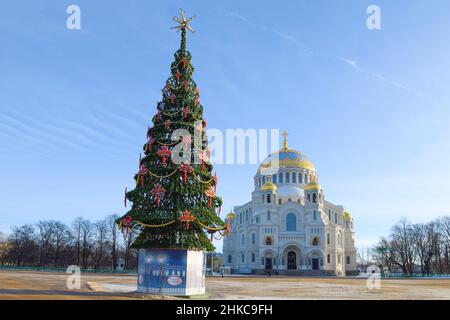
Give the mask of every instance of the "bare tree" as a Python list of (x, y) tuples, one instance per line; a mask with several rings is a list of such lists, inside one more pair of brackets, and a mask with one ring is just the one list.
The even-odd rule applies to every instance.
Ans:
[(95, 263), (94, 267), (98, 270), (102, 265), (103, 260), (106, 255), (106, 251), (109, 245), (108, 239), (108, 235), (109, 227), (108, 222), (106, 219), (98, 221), (94, 224), (95, 232)]
[(111, 249), (111, 254), (112, 264), (113, 270), (116, 270), (117, 261), (118, 241), (118, 228), (116, 222), (116, 220), (120, 217), (116, 214), (113, 214), (107, 217), (107, 218), (109, 229), (109, 238)]

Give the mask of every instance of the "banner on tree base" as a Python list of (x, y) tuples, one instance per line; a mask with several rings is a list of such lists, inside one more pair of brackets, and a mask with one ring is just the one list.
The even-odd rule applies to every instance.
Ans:
[(205, 259), (203, 251), (198, 251), (163, 249), (139, 249), (138, 277), (137, 282), (138, 292), (151, 294), (174, 295), (180, 295), (205, 294)]

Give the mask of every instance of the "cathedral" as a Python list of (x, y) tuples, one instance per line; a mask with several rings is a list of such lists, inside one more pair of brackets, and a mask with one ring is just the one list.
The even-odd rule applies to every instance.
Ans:
[(312, 162), (301, 152), (288, 148), (287, 133), (284, 132), (283, 148), (267, 157), (260, 165), (254, 177), (254, 189), (251, 202), (235, 207), (233, 212), (227, 215), (227, 220), (231, 222), (230, 236), (224, 240), (223, 249), (224, 266), (230, 269), (231, 273), (258, 274), (327, 275), (343, 276), (356, 274), (356, 255), (354, 235), (354, 223), (352, 215), (341, 205), (334, 204), (326, 200), (323, 190), (318, 182), (318, 175)]

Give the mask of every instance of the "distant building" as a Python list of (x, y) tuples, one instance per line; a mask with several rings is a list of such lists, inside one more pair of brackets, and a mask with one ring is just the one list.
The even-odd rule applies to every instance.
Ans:
[(257, 273), (278, 272), (282, 274), (296, 274), (300, 275), (323, 274), (342, 276), (348, 274), (357, 274), (356, 255), (354, 236), (354, 221), (352, 215), (341, 206), (325, 200), (324, 192), (318, 182), (318, 175), (312, 162), (302, 153), (288, 148), (285, 132), (284, 148), (268, 156), (261, 164), (254, 178), (254, 189), (251, 202), (234, 208), (235, 213), (229, 214), (228, 219), (232, 219), (230, 235), (224, 242), (223, 250), (224, 266), (229, 267), (232, 273)]

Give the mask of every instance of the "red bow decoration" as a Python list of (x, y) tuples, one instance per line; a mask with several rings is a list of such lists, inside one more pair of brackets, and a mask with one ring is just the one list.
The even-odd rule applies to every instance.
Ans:
[(200, 103), (200, 99), (198, 95), (195, 100), (195, 105), (198, 107)]
[(184, 149), (188, 149), (190, 146), (192, 142), (192, 139), (190, 135), (185, 135), (187, 136), (183, 136), (182, 141), (184, 148)]
[(176, 95), (173, 93), (171, 93), (170, 98), (171, 104), (174, 105), (175, 103)]
[(189, 86), (189, 82), (186, 80), (183, 81), (184, 90), (187, 91)]
[(187, 119), (187, 118), (189, 115), (189, 109), (190, 108), (186, 107), (184, 108), (183, 109), (183, 118), (186, 119)]
[(176, 75), (175, 73), (175, 76), (178, 82), (180, 80), (181, 74), (177, 69)]
[(179, 169), (180, 172), (183, 172), (183, 176), (184, 184), (188, 183), (187, 182), (187, 178), (188, 174), (192, 173), (193, 169), (186, 160), (184, 163), (180, 165), (178, 169)]
[(213, 189), (211, 188), (207, 190), (206, 189), (205, 194), (208, 198), (209, 196), (208, 202), (209, 200), (208, 204), (211, 209), (212, 203), (212, 198), (215, 197), (215, 193)]
[(125, 188), (124, 199), (124, 206), (126, 209), (127, 205), (127, 195), (126, 197), (127, 192), (127, 188)]
[(188, 211), (190, 210), (186, 210), (182, 213), (184, 214), (180, 216), (179, 219), (181, 222), (185, 223), (186, 229), (188, 232), (190, 224), (191, 223), (195, 221), (195, 217)]
[(186, 68), (187, 64), (187, 62), (188, 62), (186, 58), (183, 58), (181, 61), (183, 68)]
[(168, 166), (167, 165), (167, 157), (171, 156), (171, 151), (172, 150), (168, 149), (166, 145), (164, 145), (161, 150), (160, 149), (157, 153), (161, 158), (162, 156), (162, 162), (164, 167)]
[(201, 161), (201, 166), (202, 170), (205, 170), (205, 162), (208, 161), (209, 161), (208, 153), (205, 149), (205, 151), (200, 151), (198, 152), (199, 158), (200, 158), (202, 162)]
[(156, 115), (157, 122), (158, 121), (160, 121), (161, 117), (161, 111), (158, 111)]
[(139, 175), (142, 189), (144, 187), (144, 183), (145, 177), (148, 173), (149, 172), (146, 166), (145, 165), (141, 165), (139, 171), (138, 175)]
[(126, 216), (123, 220), (124, 225), (125, 223), (126, 229), (126, 233), (128, 236), (129, 230), (129, 226), (133, 220), (132, 217), (128, 216)]
[(152, 196), (156, 197), (156, 202), (158, 207), (160, 204), (160, 197), (163, 196), (166, 191), (160, 184), (156, 184), (154, 188), (151, 191)]

